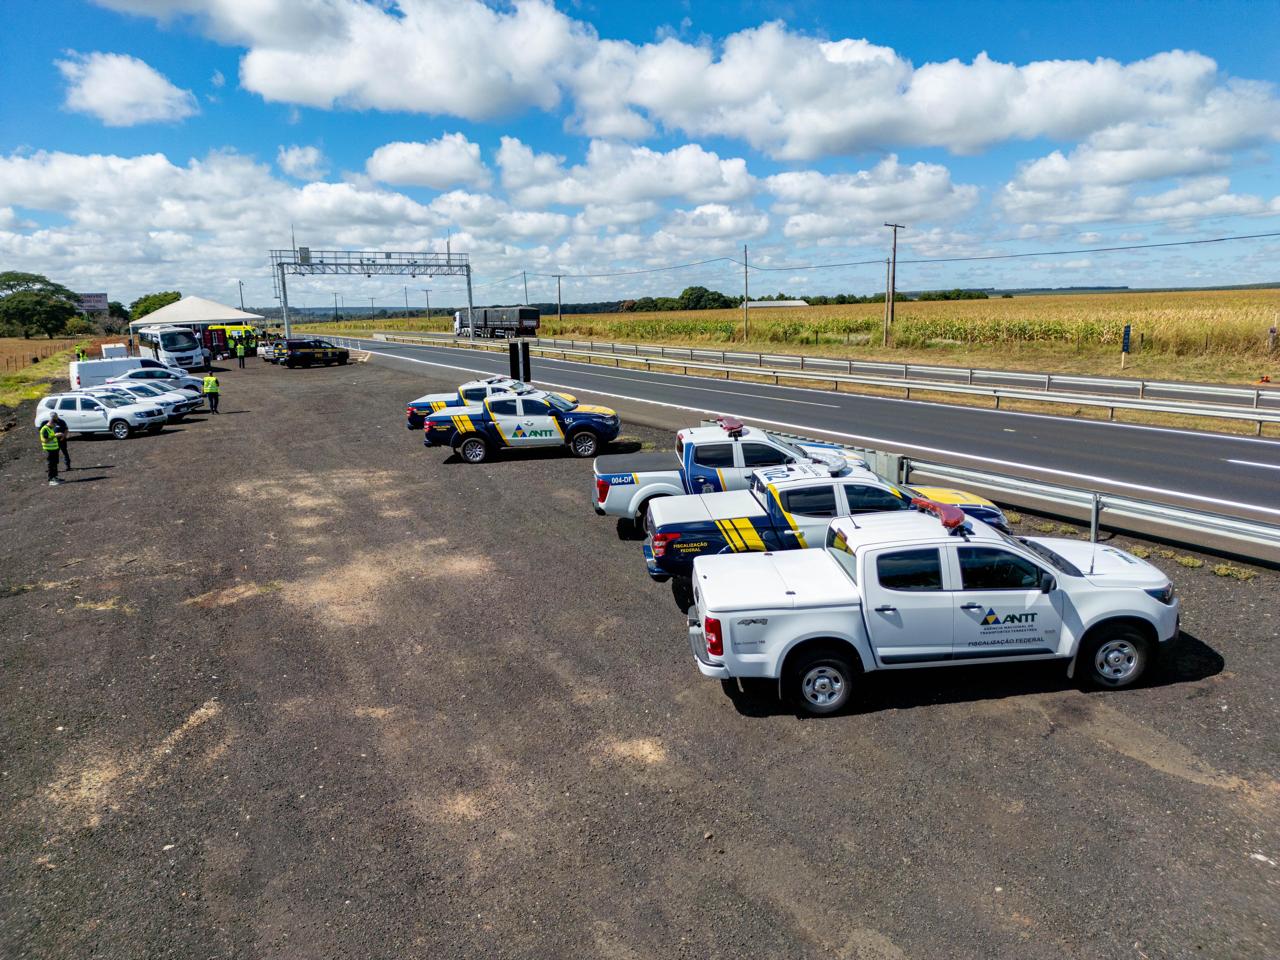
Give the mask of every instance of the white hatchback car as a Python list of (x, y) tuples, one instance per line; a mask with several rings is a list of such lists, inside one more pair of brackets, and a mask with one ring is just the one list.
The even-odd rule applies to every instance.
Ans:
[(69, 431), (77, 433), (109, 433), (117, 439), (126, 439), (132, 432), (144, 430), (153, 432), (161, 429), (166, 421), (166, 413), (157, 403), (129, 402), (114, 394), (93, 395), (85, 393), (66, 393), (47, 396), (38, 403), (34, 424), (37, 428), (49, 420), (54, 412), (66, 423)]

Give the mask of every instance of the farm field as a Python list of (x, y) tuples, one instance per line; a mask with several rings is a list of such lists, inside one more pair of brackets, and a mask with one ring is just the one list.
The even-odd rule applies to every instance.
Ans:
[(32, 358), (44, 359), (62, 351), (73, 348), (79, 338), (57, 338), (53, 339), (37, 338), (30, 339), (19, 337), (0, 337), (0, 374), (16, 372), (30, 365)]
[[(0, 409), (14, 407), (25, 400), (39, 399), (49, 392), (55, 379), (68, 377), (67, 364), (73, 357), (73, 351), (77, 343), (90, 347), (91, 341), (84, 339), (27, 340), (22, 338), (0, 338)], [(42, 358), (35, 364), (29, 363), (32, 356)]]
[[(863, 304), (751, 310), (751, 339), (743, 342), (741, 310), (590, 314), (542, 317), (544, 336), (711, 346), (732, 345), (747, 349), (831, 356), (1100, 375), (1120, 373), (1120, 346), (1124, 325), (1132, 325), (1132, 350), (1124, 372), (1131, 376), (1225, 382), (1255, 382), (1265, 373), (1280, 381), (1280, 353), (1269, 352), (1268, 329), (1280, 320), (1280, 289), (1036, 296), (965, 301), (899, 302), (891, 346), (881, 346), (883, 304)], [(450, 320), (440, 318), (357, 321), (308, 325), (309, 330), (338, 332), (387, 329), (433, 331), (452, 329)]]

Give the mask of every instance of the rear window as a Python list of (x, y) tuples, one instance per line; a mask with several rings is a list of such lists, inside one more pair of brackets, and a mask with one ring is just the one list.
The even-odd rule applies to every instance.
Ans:
[(851, 514), (880, 511), (906, 510), (910, 508), (909, 501), (886, 490), (877, 487), (859, 484), (845, 484), (844, 489)]
[(469, 401), (479, 401), (484, 399), (487, 395), (484, 387), (476, 387), (461, 391), (463, 399)]
[(728, 443), (713, 443), (700, 445), (694, 448), (693, 459), (695, 464), (710, 468), (728, 468), (734, 466), (732, 445)]
[(940, 591), (942, 587), (942, 577), (940, 555), (936, 548), (924, 548), (881, 554), (877, 559), (877, 576), (883, 588), (898, 591)]
[(790, 462), (790, 458), (782, 451), (768, 445), (756, 442), (747, 442), (742, 445), (743, 458), (744, 466), (749, 468), (779, 465)]
[(963, 547), (958, 550), (964, 590), (1025, 590), (1037, 588), (1040, 580), (1040, 570), (1036, 565), (1003, 549), (979, 547)]
[(506, 399), (504, 400), (489, 400), (489, 407), (492, 414), (496, 416), (517, 416), (516, 400), (512, 399)]

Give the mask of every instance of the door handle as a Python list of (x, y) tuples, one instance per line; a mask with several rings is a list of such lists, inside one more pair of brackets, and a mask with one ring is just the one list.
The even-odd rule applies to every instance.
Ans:
[(961, 605), (960, 609), (965, 610), (982, 610), (982, 605), (977, 603), (966, 603)]
[(888, 605), (882, 605), (875, 608), (875, 612), (882, 613), (897, 613), (896, 607)]

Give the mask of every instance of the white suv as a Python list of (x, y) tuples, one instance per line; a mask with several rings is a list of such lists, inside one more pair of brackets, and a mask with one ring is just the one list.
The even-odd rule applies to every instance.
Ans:
[(92, 388), (91, 392), (104, 391), (112, 388), (121, 394), (128, 395), (140, 402), (152, 402), (162, 407), (170, 419), (177, 419), (197, 408), (201, 402), (201, 398), (186, 391), (178, 390), (161, 383), (125, 382), (107, 383), (102, 388)]
[(169, 368), (142, 367), (108, 379), (105, 384), (109, 385), (139, 382), (153, 384), (167, 390), (183, 390), (202, 395), (202, 379), (188, 375), (185, 371), (179, 372)]
[(69, 431), (79, 433), (109, 433), (117, 439), (125, 439), (133, 432), (141, 430), (158, 431), (163, 427), (167, 419), (165, 411), (156, 404), (148, 402), (128, 402), (115, 395), (94, 396), (82, 393), (66, 393), (47, 396), (38, 403), (34, 424), (37, 428), (49, 420), (54, 412), (66, 423)]

